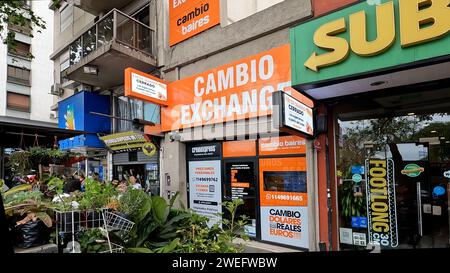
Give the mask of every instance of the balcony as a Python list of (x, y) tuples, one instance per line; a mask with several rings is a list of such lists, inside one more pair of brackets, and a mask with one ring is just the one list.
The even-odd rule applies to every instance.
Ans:
[(97, 16), (101, 14), (111, 10), (115, 8), (117, 9), (121, 9), (126, 6), (130, 3), (134, 1), (132, 0), (79, 0), (75, 2), (75, 5), (79, 8), (85, 11)]
[(74, 81), (105, 89), (117, 86), (122, 85), (124, 81), (124, 70), (128, 67), (133, 67), (139, 70), (145, 71), (149, 71), (155, 68), (156, 64), (154, 45), (154, 31), (144, 24), (115, 9), (113, 9), (69, 45), (70, 57), (70, 67), (62, 73), (64, 77)]

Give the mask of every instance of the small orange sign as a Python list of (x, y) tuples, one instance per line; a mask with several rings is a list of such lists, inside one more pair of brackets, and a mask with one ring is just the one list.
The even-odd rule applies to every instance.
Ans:
[(166, 106), (169, 104), (168, 99), (168, 83), (160, 79), (148, 74), (138, 70), (131, 68), (127, 68), (125, 71), (125, 83), (124, 87), (125, 91), (125, 96), (134, 98), (154, 103), (160, 105)]
[(263, 138), (259, 140), (259, 155), (274, 155), (305, 154), (306, 151), (305, 139), (297, 136), (284, 136), (282, 137), (275, 137)]
[(229, 141), (223, 142), (223, 157), (247, 157), (256, 156), (256, 140), (243, 140), (241, 141)]
[(220, 23), (220, 0), (169, 0), (169, 11), (170, 21), (169, 44), (172, 46), (212, 27)]

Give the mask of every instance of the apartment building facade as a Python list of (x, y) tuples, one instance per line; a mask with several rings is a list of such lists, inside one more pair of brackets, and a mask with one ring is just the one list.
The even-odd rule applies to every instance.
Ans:
[(51, 109), (54, 98), (50, 93), (51, 86), (53, 82), (53, 63), (48, 57), (53, 51), (53, 12), (47, 8), (50, 1), (24, 1), (23, 9), (28, 9), (39, 15), (46, 23), (46, 29), (30, 28), (11, 24), (5, 27), (5, 31), (15, 32), (15, 49), (11, 49), (5, 44), (0, 44), (0, 136), (2, 140), (0, 147), (0, 177), (4, 178), (7, 174), (4, 167), (8, 153), (15, 149), (24, 149), (35, 146), (53, 147), (58, 137), (67, 137), (71, 135), (58, 129), (56, 115)]
[[(42, 29), (40, 33), (36, 29), (32, 31), (25, 27), (9, 25), (7, 29), (15, 32), (15, 41), (17, 45), (15, 51), (9, 50), (5, 44), (0, 44), (0, 54), (2, 55), (0, 67), (2, 72), (0, 73), (1, 79), (0, 114), (3, 118), (19, 119), (28, 120), (23, 123), (31, 122), (38, 123), (48, 126), (53, 126), (56, 122), (55, 116), (51, 112), (49, 107), (52, 103), (54, 97), (49, 94), (50, 87), (54, 77), (51, 76), (53, 69), (53, 64), (47, 57), (53, 51), (53, 47), (50, 42), (53, 38), (53, 14), (48, 9), (48, 1), (42, 1), (36, 2), (28, 1), (25, 7), (40, 15), (47, 24), (47, 29)], [(32, 60), (30, 54), (34, 56)]]

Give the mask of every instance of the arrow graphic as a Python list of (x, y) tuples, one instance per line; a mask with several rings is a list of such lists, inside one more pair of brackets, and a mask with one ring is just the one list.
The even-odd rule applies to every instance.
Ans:
[(344, 38), (333, 36), (346, 31), (346, 23), (344, 18), (342, 18), (326, 24), (321, 27), (315, 32), (314, 37), (314, 42), (316, 46), (325, 50), (332, 50), (328, 52), (320, 55), (315, 52), (314, 51), (304, 64), (307, 68), (313, 71), (318, 72), (320, 68), (333, 65), (343, 61), (348, 57), (350, 49), (348, 42)]

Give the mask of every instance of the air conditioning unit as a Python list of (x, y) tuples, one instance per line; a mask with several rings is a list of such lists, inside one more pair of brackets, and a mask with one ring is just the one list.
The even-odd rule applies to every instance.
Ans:
[(64, 92), (64, 89), (60, 87), (62, 86), (59, 84), (55, 84), (51, 86), (51, 89), (50, 94), (57, 96), (61, 96)]

